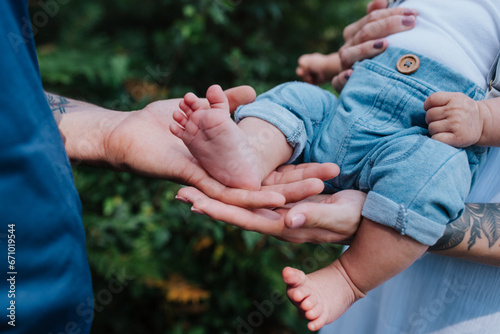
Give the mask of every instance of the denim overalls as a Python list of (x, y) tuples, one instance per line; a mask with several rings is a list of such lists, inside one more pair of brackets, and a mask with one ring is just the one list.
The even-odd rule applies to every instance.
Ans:
[(356, 63), (353, 73), (339, 98), (329, 92), (309, 84), (297, 82), (285, 83), (259, 96), (254, 103), (239, 108), (236, 113), (236, 120), (251, 116), (266, 120), (281, 130), (294, 150), (291, 162), (333, 162), (339, 165), (341, 172), (340, 176), (326, 182), (326, 190), (358, 189), (368, 193), (362, 215), (378, 223), (389, 226), (424, 244), (432, 245), (443, 235), (446, 224), (460, 217), (476, 170), (487, 149), (475, 146), (465, 149), (458, 149), (429, 138), (423, 105), (428, 96), (439, 91), (461, 92), (476, 100), (484, 99), (485, 91), (469, 79), (430, 58), (417, 54), (421, 66), (413, 73), (403, 74), (398, 71), (396, 65), (402, 56), (411, 52), (403, 49), (389, 47), (385, 52), (375, 58)]

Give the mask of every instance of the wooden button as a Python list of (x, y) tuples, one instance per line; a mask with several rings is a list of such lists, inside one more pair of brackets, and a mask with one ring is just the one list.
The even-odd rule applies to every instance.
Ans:
[(415, 72), (419, 67), (420, 66), (420, 62), (419, 58), (415, 55), (411, 54), (407, 54), (403, 56), (397, 61), (397, 69), (400, 73), (405, 74), (411, 74)]

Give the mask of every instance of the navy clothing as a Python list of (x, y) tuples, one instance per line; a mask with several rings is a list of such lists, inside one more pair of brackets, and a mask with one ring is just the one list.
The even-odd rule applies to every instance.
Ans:
[(0, 250), (0, 333), (89, 333), (93, 312), (93, 299), (89, 266), (86, 253), (84, 232), (81, 217), (81, 205), (73, 181), (71, 169), (60, 134), (44, 95), (36, 55), (27, 9), (28, 0), (0, 0), (0, 71), (2, 78), (0, 85)]

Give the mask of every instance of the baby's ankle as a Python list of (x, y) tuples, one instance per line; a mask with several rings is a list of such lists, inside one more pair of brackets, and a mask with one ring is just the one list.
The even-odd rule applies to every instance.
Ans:
[(342, 259), (343, 261), (342, 256), (341, 257), (332, 263), (332, 266), (341, 274), (352, 291), (354, 300), (354, 302), (365, 297), (366, 296), (366, 292), (362, 291), (353, 281), (348, 273), (345, 268)]

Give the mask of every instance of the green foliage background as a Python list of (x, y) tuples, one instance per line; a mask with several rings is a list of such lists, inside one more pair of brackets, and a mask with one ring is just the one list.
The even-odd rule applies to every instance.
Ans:
[[(303, 53), (336, 51), (342, 43), (342, 28), (363, 15), (367, 0), (338, 1), (314, 0), (301, 1), (235, 0), (85, 0), (34, 1), (30, 5), (42, 76), (46, 90), (111, 108), (126, 111), (140, 109), (153, 100), (180, 97), (190, 90), (202, 96), (209, 85), (217, 83), (226, 88), (247, 83), (262, 92), (284, 81), (296, 80), (295, 71), (298, 57)], [(292, 245), (250, 232), (246, 232), (191, 213), (188, 206), (174, 200), (179, 186), (167, 181), (155, 180), (76, 165), (74, 177), (81, 196), (90, 263), (93, 274), (96, 312), (92, 333), (307, 333), (305, 322), (286, 298), (280, 272), (287, 264), (311, 272), (327, 264), (337, 255), (338, 249), (330, 245)]]

